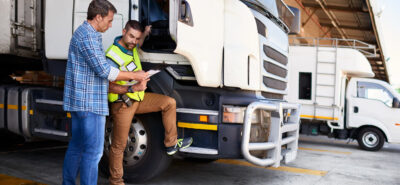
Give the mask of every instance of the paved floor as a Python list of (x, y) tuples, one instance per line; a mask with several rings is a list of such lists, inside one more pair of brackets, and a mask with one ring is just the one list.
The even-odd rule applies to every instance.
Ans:
[[(393, 184), (400, 184), (400, 145), (386, 144), (380, 152), (369, 152), (360, 150), (355, 142), (346, 143), (346, 141), (329, 139), (324, 137), (318, 137), (302, 136), (299, 145), (298, 157), (295, 162), (278, 168), (267, 168), (257, 167), (242, 160), (220, 160), (206, 164), (176, 159), (167, 171), (162, 175), (146, 183), (150, 185), (191, 184), (206, 185), (210, 184), (221, 185), (228, 184), (240, 185), (263, 184), (303, 184), (307, 185), (316, 184), (320, 185), (331, 184), (371, 185), (382, 184), (388, 185)], [(27, 144), (20, 142), (18, 138), (6, 139), (0, 136), (0, 183), (9, 185), (18, 184), (61, 184), (62, 163), (66, 147), (65, 143), (50, 141), (39, 141)], [(99, 184), (107, 184), (107, 179), (99, 176)], [(9, 145), (10, 140), (15, 142)]]

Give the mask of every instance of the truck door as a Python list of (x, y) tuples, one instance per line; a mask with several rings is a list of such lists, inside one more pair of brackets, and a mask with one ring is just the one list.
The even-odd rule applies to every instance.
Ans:
[(372, 125), (377, 127), (381, 129), (387, 137), (389, 142), (400, 142), (400, 108), (393, 107), (394, 93), (381, 81), (369, 79), (363, 80), (353, 80), (353, 78), (349, 84), (347, 95), (347, 99), (348, 127), (358, 128), (364, 125)]
[(177, 46), (174, 52), (183, 55), (190, 61), (196, 77), (197, 83), (202, 86), (217, 87), (221, 85), (222, 73), (222, 64), (224, 21), (224, 1), (206, 0), (170, 0), (170, 11), (169, 15), (170, 33), (172, 37), (176, 42)]

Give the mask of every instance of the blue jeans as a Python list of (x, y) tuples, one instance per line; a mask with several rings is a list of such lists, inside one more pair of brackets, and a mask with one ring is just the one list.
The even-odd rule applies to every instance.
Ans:
[(63, 170), (63, 185), (75, 185), (75, 181), (79, 172), (80, 174), (80, 185), (93, 185), (97, 184), (98, 174), (98, 164), (102, 156), (103, 152), (105, 125), (105, 116), (104, 116), (89, 112), (71, 112), (72, 123), (71, 126), (72, 137), (65, 155)]

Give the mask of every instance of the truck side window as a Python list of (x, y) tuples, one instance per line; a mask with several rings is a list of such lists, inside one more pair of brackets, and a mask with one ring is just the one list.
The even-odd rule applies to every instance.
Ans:
[(357, 97), (361, 98), (365, 98), (370, 99), (382, 101), (385, 104), (390, 107), (392, 107), (393, 95), (384, 87), (378, 84), (366, 82), (358, 82), (357, 85)]
[(312, 78), (312, 74), (308, 72), (300, 72), (299, 75), (299, 99), (310, 100), (311, 100), (311, 94)]

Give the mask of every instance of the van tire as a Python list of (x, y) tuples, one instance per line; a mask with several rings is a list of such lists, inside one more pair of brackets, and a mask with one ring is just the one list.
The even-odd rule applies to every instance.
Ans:
[(364, 127), (366, 128), (362, 128), (358, 134), (357, 139), (359, 146), (361, 149), (369, 151), (377, 151), (381, 149), (383, 147), (385, 140), (384, 134), (378, 129), (373, 127)]
[[(161, 118), (161, 114), (157, 113), (153, 113), (149, 114), (145, 114), (136, 116), (135, 117), (142, 122), (147, 134), (147, 150), (141, 158), (139, 162), (131, 166), (124, 166), (124, 173), (123, 178), (125, 182), (130, 183), (139, 183), (147, 181), (159, 175), (166, 170), (171, 163), (172, 157), (166, 153), (163, 141), (164, 141), (164, 130)], [(107, 178), (110, 175), (109, 170), (109, 160), (108, 156), (105, 151), (99, 165), (100, 170)]]

